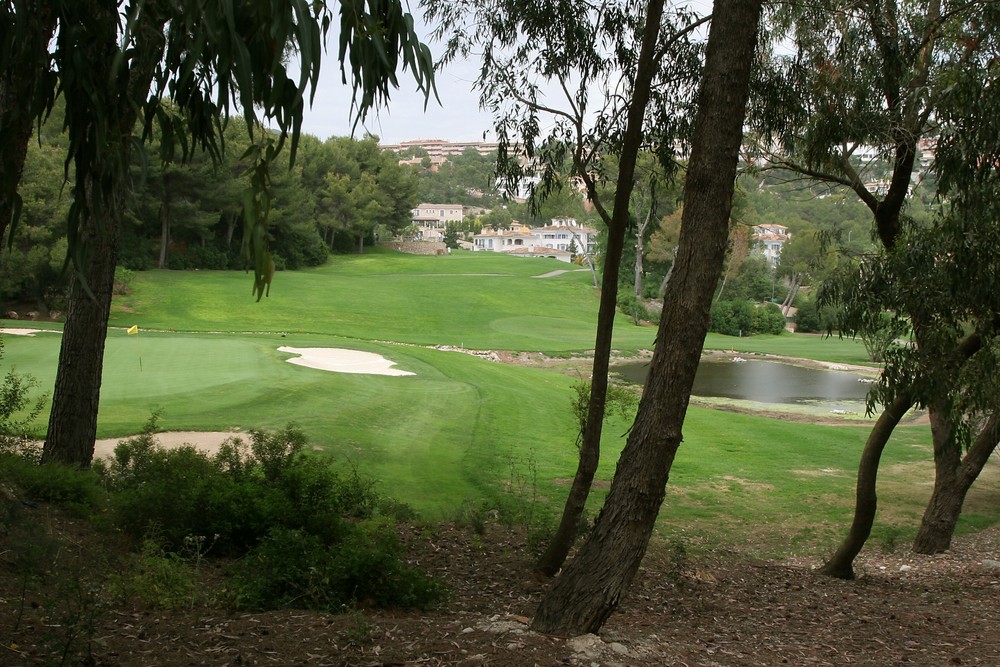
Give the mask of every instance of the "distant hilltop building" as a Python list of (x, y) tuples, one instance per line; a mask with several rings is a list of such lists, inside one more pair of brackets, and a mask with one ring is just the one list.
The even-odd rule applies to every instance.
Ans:
[(470, 148), (482, 155), (489, 155), (497, 150), (498, 144), (494, 142), (453, 142), (440, 139), (409, 140), (396, 144), (380, 144), (381, 149), (401, 153), (413, 148), (419, 148), (426, 151), (432, 162), (445, 160), (448, 156), (460, 155)]
[(761, 252), (771, 266), (778, 266), (783, 245), (791, 239), (791, 234), (786, 226), (778, 224), (762, 224), (753, 226), (753, 234), (752, 238), (756, 249)]
[(542, 227), (532, 228), (515, 221), (508, 230), (485, 229), (474, 236), (474, 250), (500, 252), (516, 256), (529, 257), (551, 257), (569, 263), (575, 254), (592, 253), (596, 244), (597, 230), (580, 224), (574, 218), (554, 218), (550, 224)]

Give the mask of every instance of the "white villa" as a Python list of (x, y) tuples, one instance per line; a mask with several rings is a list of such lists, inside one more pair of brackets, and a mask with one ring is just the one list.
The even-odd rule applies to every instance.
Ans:
[(550, 224), (542, 227), (532, 228), (515, 221), (508, 230), (499, 230), (485, 229), (474, 237), (474, 251), (503, 252), (517, 256), (534, 257), (552, 257), (569, 263), (576, 252), (593, 252), (596, 242), (597, 231), (593, 228), (581, 225), (573, 218), (553, 218)]
[(411, 210), (411, 220), (418, 230), (417, 239), (427, 241), (441, 241), (448, 222), (462, 222), (464, 218), (463, 208), (462, 204), (442, 204), (422, 203), (416, 208)]
[(762, 253), (771, 266), (778, 266), (783, 245), (791, 239), (791, 234), (786, 226), (778, 224), (762, 224), (753, 226), (753, 237), (754, 247)]

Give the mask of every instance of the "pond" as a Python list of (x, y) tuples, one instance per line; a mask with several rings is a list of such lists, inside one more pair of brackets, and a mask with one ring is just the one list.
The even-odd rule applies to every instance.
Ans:
[[(774, 361), (748, 360), (740, 362), (727, 359), (723, 361), (701, 360), (691, 395), (702, 397), (713, 397), (779, 404), (814, 403), (845, 403), (855, 405), (864, 401), (871, 386), (871, 379), (855, 373), (803, 367)], [(648, 362), (615, 365), (611, 370), (631, 383), (644, 384), (648, 370)]]

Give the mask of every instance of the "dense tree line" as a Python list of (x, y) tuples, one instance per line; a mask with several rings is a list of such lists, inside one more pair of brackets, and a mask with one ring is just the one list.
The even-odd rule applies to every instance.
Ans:
[[(379, 149), (375, 136), (358, 139), (336, 137), (323, 141), (307, 135), (301, 138), (297, 163), (291, 170), (285, 163), (269, 166), (272, 200), (268, 232), (271, 252), (277, 269), (292, 269), (323, 264), (331, 252), (356, 251), (380, 238), (390, 237), (410, 224), (410, 211), (419, 201), (418, 176), (411, 167), (398, 165), (394, 155)], [(244, 226), (242, 221), (243, 195), (247, 181), (249, 139), (243, 119), (231, 118), (225, 132), (226, 151), (218, 162), (205, 152), (194, 152), (186, 162), (150, 159), (162, 152), (163, 144), (154, 136), (142, 159), (135, 158), (129, 173), (132, 184), (125, 211), (119, 266), (130, 269), (243, 269), (247, 264), (242, 252)], [(57, 122), (44, 124), (28, 147), (21, 193), (24, 202), (21, 223), (13, 229), (12, 247), (0, 259), (0, 300), (26, 302), (43, 309), (65, 310), (66, 276), (62, 270), (66, 254), (65, 215), (73, 200), (73, 190), (63, 182), (67, 140)]]

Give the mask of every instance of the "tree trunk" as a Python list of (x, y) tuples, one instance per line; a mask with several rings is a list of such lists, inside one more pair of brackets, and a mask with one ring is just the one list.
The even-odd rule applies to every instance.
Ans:
[(788, 292), (781, 305), (782, 313), (787, 316), (787, 309), (791, 307), (799, 290), (801, 283), (801, 273), (797, 272), (793, 272)]
[(643, 298), (643, 272), (644, 236), (645, 230), (649, 222), (649, 218), (652, 214), (653, 207), (651, 205), (645, 222), (638, 224), (637, 232), (636, 251), (636, 255), (634, 271), (634, 279), (635, 295), (637, 299)]
[[(674, 262), (671, 262), (671, 265), (663, 279), (658, 289), (658, 294), (660, 298), (663, 298), (666, 292), (667, 287), (672, 277), (674, 268)], [(677, 247), (675, 246), (671, 254), (676, 258), (677, 252)]]
[(18, 33), (15, 51), (0, 71), (0, 243), (2, 243), (7, 229), (16, 217), (20, 204), (17, 192), (35, 119), (44, 104), (41, 94), (47, 83), (46, 78), (54, 76), (48, 64), (48, 49), (56, 24), (56, 16), (49, 3), (42, 0), (26, 0), (13, 3), (17, 14), (6, 28)]
[(870, 534), (877, 508), (876, 484), (880, 459), (894, 429), (913, 404), (913, 399), (908, 395), (902, 395), (895, 398), (893, 402), (883, 411), (869, 435), (860, 460), (857, 477), (855, 510), (852, 525), (846, 537), (832, 557), (820, 569), (821, 573), (841, 579), (854, 579), (853, 561), (862, 549)]
[(608, 225), (608, 238), (604, 264), (587, 419), (583, 434), (577, 471), (556, 533), (536, 565), (537, 571), (548, 576), (554, 576), (562, 566), (573, 544), (599, 462), (608, 383), (608, 374), (617, 301), (617, 290), (622, 254), (627, 227), (629, 202), (631, 198), (636, 160), (643, 136), (642, 126), (655, 66), (654, 54), (662, 16), (663, 0), (650, 0), (647, 11), (647, 22), (643, 37), (621, 153), (619, 177), (611, 218)]
[(711, 300), (724, 261), (736, 171), (750, 75), (762, 5), (759, 0), (719, 0), (715, 3), (684, 196), (685, 203), (675, 277), (670, 282), (646, 388), (633, 427), (621, 456), (610, 493), (591, 536), (544, 597), (532, 624), (533, 630), (570, 636), (598, 631), (616, 607), (634, 577), (646, 549), (664, 494), (672, 463), (681, 439), (681, 429), (708, 325)]
[(120, 227), (118, 219), (112, 219), (117, 211), (105, 211), (110, 216), (100, 222), (90, 221), (80, 240), (87, 244), (89, 256), (86, 266), (79, 269), (92, 293), (88, 295), (77, 274), (72, 278), (66, 321), (63, 332), (57, 373), (47, 434), (43, 450), (42, 463), (59, 462), (85, 468), (91, 464), (94, 450), (105, 344), (119, 244)]
[(938, 445), (935, 441), (935, 464), (936, 472), (934, 489), (912, 549), (917, 553), (929, 555), (946, 552), (950, 547), (952, 537), (959, 518), (966, 495), (998, 444), (998, 414), (994, 413), (989, 418), (963, 459), (959, 461), (960, 450), (953, 438), (942, 442), (943, 451), (938, 451)]
[(562, 566), (576, 538), (580, 519), (583, 514), (600, 458), (600, 443), (603, 429), (614, 321), (616, 310), (616, 292), (625, 233), (624, 226), (609, 226), (596, 335), (594, 358), (591, 377), (591, 390), (588, 406), (588, 415), (581, 442), (578, 466), (559, 524), (554, 535), (536, 565), (536, 570), (546, 576), (554, 576)]
[(358, 253), (363, 255), (364, 249), (364, 235), (359, 235)]
[(159, 269), (165, 269), (167, 259), (169, 240), (169, 224), (170, 220), (169, 209), (169, 204), (165, 194), (165, 199), (161, 204), (159, 214), (161, 225), (161, 242), (158, 266)]
[[(85, 80), (63, 94), (89, 99), (95, 105), (79, 113), (106, 114), (85, 124), (87, 129), (79, 130), (79, 120), (70, 128), (83, 134), (75, 139), (87, 145), (82, 154), (92, 153), (103, 158), (82, 164), (78, 162), (76, 172), (79, 213), (74, 277), (72, 281), (49, 422), (41, 462), (58, 462), (88, 468), (93, 456), (107, 328), (125, 204), (126, 180), (133, 132), (140, 104), (146, 98), (155, 67), (163, 51), (162, 23), (149, 12), (142, 13), (136, 30), (137, 40), (143, 40), (135, 50), (137, 58), (130, 62), (126, 87), (108, 86), (96, 89), (104, 96), (94, 103), (94, 93)], [(115, 0), (93, 0), (72, 5), (72, 10), (86, 18), (83, 29), (68, 39), (79, 40), (79, 44), (60, 44), (60, 48), (68, 48), (68, 57), (79, 57), (76, 49), (86, 46), (85, 53), (91, 56), (95, 80), (119, 81), (120, 72), (111, 73), (121, 64), (117, 41), (118, 9)], [(90, 128), (95, 124), (104, 125), (104, 136)]]

